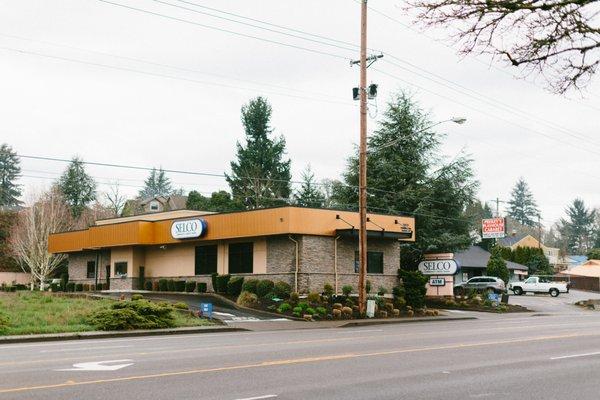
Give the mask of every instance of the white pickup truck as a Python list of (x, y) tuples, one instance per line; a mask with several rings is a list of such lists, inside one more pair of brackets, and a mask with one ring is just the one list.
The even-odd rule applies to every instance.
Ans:
[(508, 289), (513, 291), (514, 295), (521, 295), (528, 292), (533, 293), (549, 293), (553, 297), (557, 297), (561, 293), (568, 293), (569, 289), (567, 283), (565, 282), (548, 281), (547, 279), (542, 279), (539, 277), (531, 277), (521, 282), (512, 282), (508, 284)]

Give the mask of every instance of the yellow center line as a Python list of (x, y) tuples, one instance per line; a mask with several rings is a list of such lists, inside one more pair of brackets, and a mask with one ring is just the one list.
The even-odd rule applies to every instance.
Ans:
[(362, 353), (351, 353), (300, 358), (283, 360), (274, 360), (255, 363), (209, 368), (177, 371), (113, 378), (82, 381), (70, 381), (62, 383), (33, 386), (20, 387), (5, 389), (0, 389), (0, 394), (69, 387), (109, 383), (122, 382), (179, 376), (217, 372), (268, 367), (308, 363), (341, 360), (357, 358), (382, 356), (399, 354), (442, 350), (477, 347), (504, 344), (520, 343), (592, 336), (600, 336), (600, 333), (592, 333), (588, 334), (573, 334), (546, 336), (471, 343), (414, 348)]

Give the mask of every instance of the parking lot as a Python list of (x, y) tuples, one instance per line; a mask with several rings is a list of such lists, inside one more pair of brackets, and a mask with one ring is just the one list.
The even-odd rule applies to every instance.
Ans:
[(523, 306), (535, 312), (559, 314), (586, 313), (591, 312), (573, 305), (578, 301), (592, 299), (600, 299), (600, 293), (588, 292), (576, 290), (572, 290), (568, 293), (561, 293), (558, 297), (554, 298), (546, 294), (528, 294), (520, 296), (510, 294), (509, 303)]

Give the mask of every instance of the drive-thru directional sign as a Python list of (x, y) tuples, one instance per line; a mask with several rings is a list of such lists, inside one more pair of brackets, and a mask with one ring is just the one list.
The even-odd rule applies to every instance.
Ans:
[[(73, 364), (73, 368), (56, 370), (59, 371), (114, 371), (133, 365), (132, 360), (128, 359), (124, 359), (120, 360), (114, 360), (102, 361), (79, 363)], [(114, 364), (119, 363), (121, 364)]]

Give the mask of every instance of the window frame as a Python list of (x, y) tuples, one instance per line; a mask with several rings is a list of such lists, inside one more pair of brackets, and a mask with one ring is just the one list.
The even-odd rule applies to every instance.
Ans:
[[(87, 261), (86, 270), (86, 278), (89, 279), (95, 279), (96, 277), (96, 262), (94, 261)], [(92, 269), (90, 272), (90, 267), (92, 267)]]
[[(126, 261), (119, 261), (114, 263), (114, 276), (117, 277), (125, 277), (127, 276), (128, 266), (128, 262)], [(119, 273), (117, 269), (124, 265), (125, 267), (125, 273)]]
[[(254, 265), (253, 261), (254, 255), (254, 242), (240, 242), (236, 243), (230, 243), (228, 246), (228, 274), (252, 274)], [(239, 256), (241, 261), (236, 264), (240, 265), (234, 265), (233, 262), (237, 261), (236, 256)], [(249, 258), (245, 261), (240, 257), (248, 256), (249, 254)], [(241, 249), (239, 252), (234, 249), (245, 247), (245, 249)]]
[[(384, 273), (385, 268), (384, 261), (384, 252), (380, 251), (367, 251), (367, 274), (378, 275), (380, 275)], [(370, 265), (372, 269), (373, 268), (372, 264), (369, 262), (374, 255), (380, 255), (381, 259), (381, 271), (374, 272), (370, 269)], [(355, 266), (359, 265), (359, 252), (357, 249), (355, 252)]]
[[(194, 265), (194, 275), (197, 276), (210, 275), (214, 273), (218, 272), (218, 244), (206, 244), (204, 245), (200, 245), (195, 247)], [(208, 260), (208, 257), (214, 257), (214, 270), (211, 268), (205, 268), (205, 271), (200, 271), (202, 266), (200, 262), (199, 255), (199, 251), (202, 249), (206, 250), (210, 248), (214, 248), (214, 254), (203, 254), (204, 261), (212, 262), (212, 259)]]

